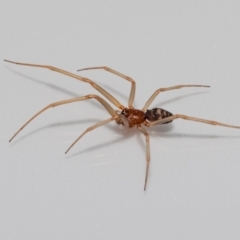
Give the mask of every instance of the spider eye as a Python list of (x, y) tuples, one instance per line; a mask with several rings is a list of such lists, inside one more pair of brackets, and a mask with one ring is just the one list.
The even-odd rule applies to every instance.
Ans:
[(121, 115), (126, 115), (126, 109), (124, 109), (121, 113)]

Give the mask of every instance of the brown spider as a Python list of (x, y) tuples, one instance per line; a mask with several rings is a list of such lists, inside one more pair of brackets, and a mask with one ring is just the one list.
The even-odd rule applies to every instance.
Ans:
[(67, 153), (77, 142), (84, 135), (88, 132), (96, 128), (106, 124), (113, 121), (120, 125), (131, 128), (136, 126), (145, 136), (146, 140), (146, 159), (147, 161), (145, 177), (144, 190), (146, 190), (149, 169), (150, 157), (150, 152), (149, 135), (145, 128), (140, 125), (143, 125), (149, 127), (159, 124), (164, 124), (169, 123), (178, 118), (186, 120), (194, 121), (214, 125), (216, 125), (233, 128), (240, 128), (240, 126), (236, 126), (225, 124), (219, 122), (192, 117), (180, 114), (173, 114), (161, 108), (147, 109), (153, 101), (160, 92), (183, 88), (184, 87), (211, 87), (204, 85), (179, 85), (166, 88), (161, 88), (156, 90), (148, 100), (145, 105), (141, 110), (134, 109), (133, 104), (135, 93), (136, 86), (135, 81), (131, 78), (106, 66), (85, 68), (77, 71), (96, 69), (103, 69), (120, 77), (132, 83), (129, 99), (128, 102), (128, 108), (122, 105), (118, 100), (105, 90), (91, 80), (58, 68), (46, 65), (32, 64), (15, 62), (7, 60), (3, 60), (10, 63), (21, 65), (44, 68), (67, 75), (76, 79), (90, 84), (94, 88), (98, 91), (104, 96), (113, 104), (121, 110), (115, 110), (103, 99), (100, 96), (92, 94), (81, 97), (77, 97), (70, 99), (60, 101), (50, 104), (38, 112), (23, 125), (13, 136), (9, 141), (9, 142), (28, 124), (35, 118), (40, 114), (46, 110), (52, 107), (79, 101), (86, 100), (93, 98), (99, 101), (112, 117), (93, 125), (85, 130), (70, 146), (65, 153)]

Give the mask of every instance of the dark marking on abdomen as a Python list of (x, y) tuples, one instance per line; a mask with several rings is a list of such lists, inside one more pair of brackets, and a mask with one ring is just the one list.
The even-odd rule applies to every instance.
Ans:
[[(159, 108), (153, 108), (155, 109), (148, 110), (145, 112), (145, 116), (148, 121), (151, 122), (152, 122), (172, 116), (173, 114), (163, 109)], [(163, 123), (166, 124), (172, 122), (172, 120), (170, 121)]]

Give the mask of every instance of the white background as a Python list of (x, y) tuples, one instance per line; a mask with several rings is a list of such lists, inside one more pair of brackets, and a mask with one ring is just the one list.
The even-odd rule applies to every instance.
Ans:
[[(145, 168), (145, 140), (143, 134), (134, 129), (124, 129), (113, 122), (86, 135), (67, 155), (63, 154), (71, 143), (89, 126), (110, 116), (101, 105), (93, 100), (75, 103), (48, 110), (30, 124), (9, 145), (8, 140), (15, 131), (36, 112), (50, 103), (65, 99), (97, 92), (87, 84), (48, 70), (14, 65), (2, 61), (0, 75), (1, 82), (0, 169), (0, 239), (58, 239), (112, 239), (154, 239), (174, 240), (189, 239), (240, 239), (240, 131), (182, 120), (177, 120), (170, 124), (149, 129), (151, 149), (151, 163), (147, 192), (143, 191)], [(1, 26), (0, 49), (0, 59), (52, 65), (75, 73), (78, 68), (107, 65), (135, 79), (138, 85), (134, 107), (141, 108), (150, 95), (158, 88), (182, 84), (204, 84), (211, 85), (210, 89), (191, 88), (172, 91), (160, 94), (150, 107), (161, 107), (170, 111), (236, 125), (240, 125), (240, 30), (240, 1), (186, 1), (124, 1), (109, 0), (101, 1), (22, 1), (0, 1)], [(126, 105), (130, 90), (129, 82), (100, 70), (80, 72), (95, 81)]]

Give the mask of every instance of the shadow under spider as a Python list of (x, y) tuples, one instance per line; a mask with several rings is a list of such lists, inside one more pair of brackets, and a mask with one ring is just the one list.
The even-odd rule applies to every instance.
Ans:
[(171, 138), (181, 138), (204, 139), (210, 139), (227, 138), (240, 138), (240, 136), (223, 135), (216, 135), (200, 134), (193, 134), (177, 133), (172, 133), (168, 134), (164, 133), (160, 135), (156, 134), (156, 131), (153, 132), (155, 133), (150, 133), (152, 137), (156, 137)]
[[(123, 133), (121, 128), (120, 130), (117, 132), (122, 134), (122, 136), (115, 139), (116, 140), (111, 140), (107, 142), (102, 143), (92, 146), (89, 147), (79, 151), (77, 153), (66, 155), (66, 157), (67, 159), (72, 158), (79, 155), (83, 154), (83, 153), (98, 149), (100, 148), (107, 147), (112, 144), (121, 142), (122, 141), (130, 138), (134, 136), (132, 133), (132, 130), (131, 132), (127, 132), (127, 131)], [(116, 128), (114, 127), (112, 127), (112, 130), (116, 130)]]
[(53, 128), (58, 127), (65, 126), (76, 125), (80, 125), (82, 123), (91, 122), (96, 123), (100, 120), (98, 119), (87, 119), (83, 120), (79, 120), (69, 121), (54, 123), (46, 125), (42, 127), (37, 128), (37, 129), (30, 132), (21, 137), (16, 140), (12, 142), (11, 141), (11, 146), (18, 143), (19, 142), (32, 135), (45, 129)]
[[(117, 139), (102, 143), (83, 149), (74, 154), (66, 155), (67, 159), (80, 155), (83, 153), (109, 146), (109, 145), (120, 142), (129, 138), (137, 135), (137, 141), (141, 146), (144, 150), (146, 146), (145, 136), (135, 128), (131, 129), (132, 128), (126, 128), (113, 123), (112, 125), (106, 125), (106, 131), (110, 130), (122, 136), (117, 138)], [(152, 129), (148, 131), (150, 136), (150, 143), (152, 137), (173, 138), (195, 138), (197, 139), (202, 138), (206, 139), (229, 138), (240, 138), (240, 136), (213, 135), (201, 134), (195, 134), (173, 133), (168, 133), (175, 127), (171, 123), (166, 125), (161, 125), (152, 127)], [(80, 120), (60, 122), (47, 125), (39, 128), (30, 132), (21, 137), (17, 140), (12, 143), (11, 142), (11, 146), (32, 135), (45, 129), (54, 128), (63, 126), (74, 125), (79, 125), (82, 123), (90, 122), (95, 123), (99, 121), (99, 119), (88, 119), (86, 120)], [(85, 129), (85, 128), (78, 133), (81, 134)]]
[[(141, 146), (145, 150), (146, 146), (145, 136), (135, 128), (131, 129), (122, 127), (123, 129), (119, 128), (115, 128), (117, 127), (113, 125), (112, 126), (108, 125), (107, 128), (117, 133), (123, 135), (119, 138), (107, 142), (96, 144), (98, 145), (91, 146), (82, 150), (81, 150), (76, 153), (66, 156), (66, 158), (71, 158), (82, 154), (83, 153), (98, 149), (100, 148), (107, 147), (112, 144), (116, 143), (129, 139), (129, 138), (137, 135), (137, 141)], [(153, 134), (157, 132), (156, 131), (152, 132), (148, 130), (150, 137), (150, 143), (151, 141), (151, 137), (155, 137), (174, 138), (201, 138), (208, 139), (227, 138), (240, 138), (240, 136), (235, 136), (217, 135), (197, 134), (180, 134), (182, 133), (176, 134), (177, 133), (173, 134), (166, 133), (170, 131), (171, 131), (174, 126), (173, 125), (165, 126), (161, 125), (163, 126), (158, 126), (158, 129), (157, 134)]]
[[(6, 67), (7, 69), (15, 74), (19, 76), (35, 82), (42, 85), (46, 86), (51, 89), (55, 89), (54, 90), (68, 95), (74, 97), (85, 96), (82, 94), (78, 94), (74, 92), (67, 90), (64, 88), (62, 88), (54, 84), (42, 81), (35, 78), (33, 78), (27, 75), (20, 73), (19, 72), (14, 70), (7, 66)], [(101, 106), (100, 105), (98, 102), (94, 101), (87, 101), (91, 104), (97, 107)]]
[(169, 100), (164, 101), (159, 103), (160, 104), (156, 104), (154, 105), (159, 106), (161, 107), (167, 104), (175, 102), (185, 98), (188, 97), (194, 96), (202, 94), (206, 94), (208, 92), (193, 92), (195, 93), (191, 93), (187, 94), (172, 98)]
[(59, 92), (69, 95), (73, 97), (77, 97), (80, 96), (80, 95), (74, 92), (67, 90), (56, 85), (51, 83), (44, 82), (35, 78), (29, 77), (31, 76), (26, 75), (14, 70), (9, 67), (6, 66), (7, 69), (15, 74), (17, 74), (19, 76), (35, 82), (42, 85), (46, 86), (51, 89), (53, 89)]

